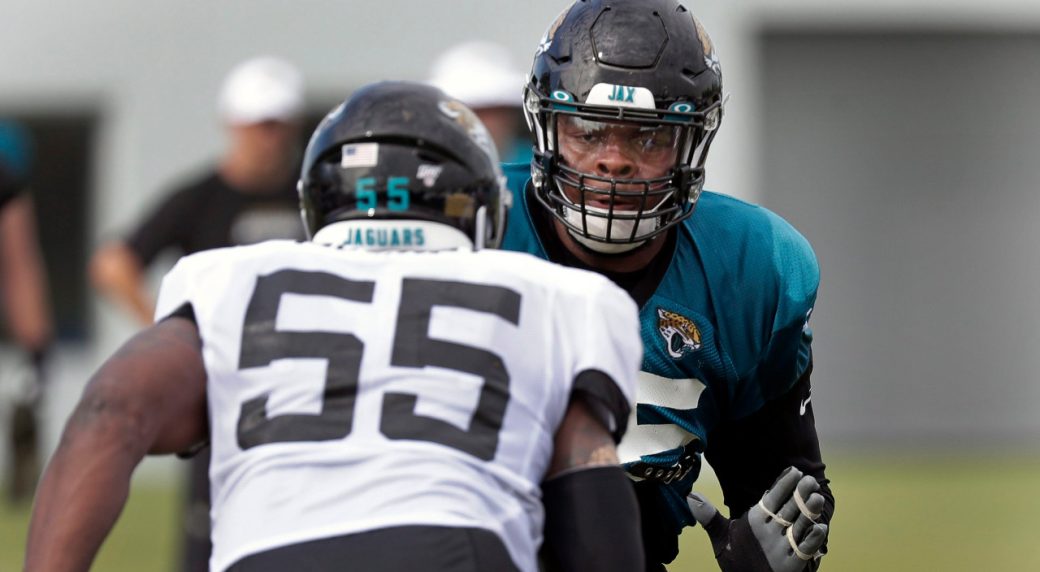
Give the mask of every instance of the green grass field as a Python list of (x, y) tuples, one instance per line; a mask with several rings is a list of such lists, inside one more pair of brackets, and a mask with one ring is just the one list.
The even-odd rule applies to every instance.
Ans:
[[(830, 541), (831, 553), (824, 560), (825, 571), (982, 571), (1023, 572), (1040, 570), (1040, 457), (1000, 456), (962, 458), (865, 455), (851, 456), (829, 455), (831, 477), (838, 504)], [(170, 571), (177, 540), (174, 520), (180, 491), (171, 487), (157, 487), (142, 483), (135, 486), (129, 503), (93, 570), (112, 572)], [(0, 506), (0, 571), (20, 570), (29, 508)], [(679, 559), (669, 567), (670, 571), (717, 571), (704, 532), (697, 528), (685, 531)], [(721, 493), (709, 475), (700, 490), (721, 506)]]

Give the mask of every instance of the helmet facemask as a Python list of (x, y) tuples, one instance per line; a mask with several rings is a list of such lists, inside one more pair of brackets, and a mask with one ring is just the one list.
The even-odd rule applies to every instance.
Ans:
[[(524, 97), (525, 116), (534, 138), (535, 158), (532, 164), (532, 177), (539, 200), (582, 245), (599, 253), (625, 253), (672, 229), (692, 214), (703, 185), (705, 159), (722, 117), (722, 71), (710, 37), (690, 11), (676, 0), (578, 0), (551, 23), (536, 51)], [(656, 164), (653, 157), (635, 157), (636, 169), (603, 168), (597, 161), (610, 162), (609, 153), (589, 152), (576, 156), (566, 146), (560, 126), (577, 121), (620, 124), (631, 130), (665, 134), (671, 154), (667, 165)]]
[[(704, 163), (721, 115), (721, 104), (717, 103), (701, 111), (692, 111), (692, 105), (685, 102), (674, 103), (666, 110), (575, 103), (569, 93), (555, 90), (550, 97), (540, 97), (532, 86), (527, 86), (525, 112), (535, 135), (536, 144), (532, 172), (537, 198), (568, 230), (577, 241), (590, 249), (603, 254), (621, 254), (636, 248), (680, 223), (692, 214), (704, 183)], [(593, 172), (587, 170), (588, 162), (577, 160), (572, 156), (590, 155), (594, 161), (606, 145), (617, 147), (636, 166), (631, 177), (602, 167)], [(587, 166), (584, 171), (574, 166), (577, 161)]]

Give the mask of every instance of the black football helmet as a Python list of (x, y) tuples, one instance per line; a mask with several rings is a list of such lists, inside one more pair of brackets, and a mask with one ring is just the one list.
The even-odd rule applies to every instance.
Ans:
[[(562, 13), (546, 32), (536, 52), (529, 81), (525, 89), (525, 115), (536, 142), (531, 174), (538, 199), (584, 246), (603, 253), (618, 253), (630, 250), (690, 217), (703, 187), (706, 154), (721, 120), (723, 99), (720, 66), (710, 38), (693, 14), (675, 0), (579, 0)], [(647, 131), (666, 129), (675, 151), (674, 166), (663, 176), (655, 178), (621, 178), (577, 170), (561, 156), (558, 143), (558, 125), (565, 120), (587, 125), (634, 124)], [(579, 201), (568, 198), (561, 190), (564, 185), (578, 190)]]
[(407, 82), (384, 82), (363, 87), (325, 117), (314, 132), (305, 153), (298, 187), (304, 224), (310, 238), (336, 221), (413, 221), (428, 226), (430, 222), (454, 228), (465, 235), (463, 242), (476, 248), (495, 248), (501, 243), (509, 197), (493, 143), (484, 126), (470, 109), (432, 86)]

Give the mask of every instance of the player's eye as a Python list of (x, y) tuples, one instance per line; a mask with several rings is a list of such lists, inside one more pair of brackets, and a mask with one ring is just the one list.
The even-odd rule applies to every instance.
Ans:
[(675, 136), (673, 130), (668, 128), (660, 128), (656, 129), (641, 131), (639, 140), (641, 147), (647, 151), (653, 151), (669, 149), (674, 145)]
[(583, 142), (587, 144), (595, 144), (602, 141), (602, 136), (598, 133), (588, 131), (584, 131), (579, 135), (579, 139)]

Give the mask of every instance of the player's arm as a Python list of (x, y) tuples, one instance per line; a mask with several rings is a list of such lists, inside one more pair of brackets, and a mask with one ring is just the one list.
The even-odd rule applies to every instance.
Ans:
[(201, 342), (195, 324), (189, 319), (174, 316), (139, 333), (107, 360), (92, 378), (65, 428), (59, 445), (40, 483), (31, 520), (26, 554), (25, 571), (87, 571), (100, 546), (115, 522), (127, 498), (131, 474), (146, 453), (167, 453), (185, 450), (206, 436), (205, 372), (200, 351)]
[[(813, 490), (810, 499), (803, 494), (802, 503), (797, 503), (802, 515), (809, 514), (818, 549), (825, 549), (828, 524), (833, 514), (834, 502), (821, 457), (811, 400), (812, 345), (813, 333), (808, 323), (816, 299), (820, 275), (817, 261), (809, 243), (788, 224), (777, 217), (772, 222), (773, 233), (772, 272), (764, 270), (761, 275), (770, 287), (763, 291), (776, 293), (775, 304), (770, 304), (773, 325), (770, 336), (762, 348), (753, 372), (737, 386), (730, 407), (731, 412), (708, 435), (706, 455), (718, 476), (732, 518), (746, 521), (766, 501), (762, 494), (787, 467), (793, 467), (803, 474)], [(795, 563), (795, 570), (815, 570), (820, 560), (812, 559), (803, 565)], [(809, 528), (791, 525), (786, 530), (805, 533)], [(793, 547), (780, 544), (782, 548), (794, 553)], [(758, 570), (762, 568), (745, 566), (739, 569)], [(810, 500), (815, 506), (804, 510)], [(758, 542), (764, 549), (769, 543)], [(773, 570), (787, 569), (785, 565)]]
[[(835, 504), (821, 456), (811, 401), (810, 366), (787, 393), (767, 403), (755, 413), (745, 418), (720, 424), (710, 436), (706, 455), (717, 475), (732, 518), (746, 518), (776, 478), (788, 467), (794, 467), (802, 474), (814, 478), (819, 487), (812, 492), (821, 498), (813, 509), (817, 515), (811, 523), (827, 526), (832, 518)], [(805, 563), (805, 570), (817, 570), (821, 561), (814, 559)], [(826, 552), (825, 534), (821, 551)]]
[(636, 499), (630, 483), (619, 463), (615, 447), (615, 436), (608, 429), (602, 417), (595, 414), (595, 405), (578, 396), (571, 401), (565, 417), (556, 435), (553, 459), (542, 487), (546, 514), (545, 547), (546, 567), (552, 571), (619, 571), (630, 572), (643, 570), (643, 553)]
[(816, 478), (820, 485), (820, 494), (826, 499), (821, 518), (823, 523), (829, 522), (834, 512), (834, 498), (831, 492), (820, 450), (811, 397), (811, 365), (787, 393), (767, 403), (754, 414), (739, 420), (722, 423), (710, 435), (706, 456), (718, 476), (731, 515), (738, 516), (744, 513), (760, 499), (762, 493), (785, 468), (793, 466), (805, 474)]

